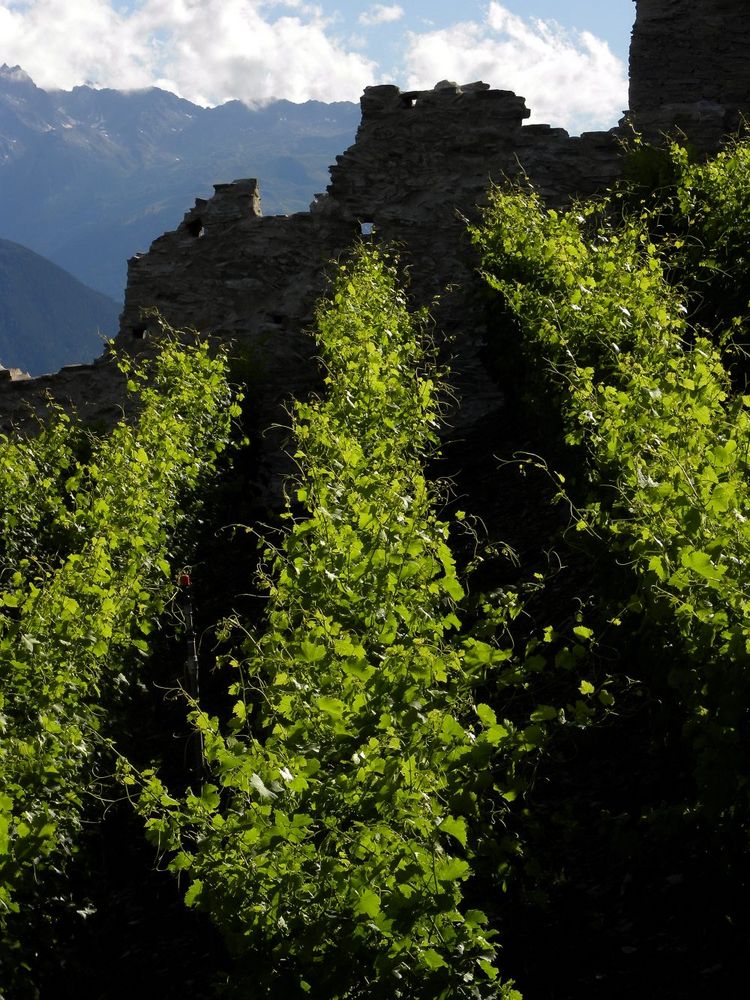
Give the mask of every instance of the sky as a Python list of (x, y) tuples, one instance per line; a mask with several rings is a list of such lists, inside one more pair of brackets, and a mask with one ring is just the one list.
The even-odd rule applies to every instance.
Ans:
[(627, 105), (627, 52), (635, 9), (633, 0), (403, 0), (399, 3), (289, 0), (0, 0), (0, 64), (19, 65), (44, 89), (68, 89), (80, 84), (121, 89), (159, 86), (199, 104), (211, 107), (236, 98), (255, 105), (280, 97), (291, 100), (356, 101), (366, 85), (392, 82), (405, 89), (427, 89), (443, 78), (463, 83), (479, 80), (524, 96), (532, 113), (531, 121), (566, 127), (572, 132), (613, 127)]

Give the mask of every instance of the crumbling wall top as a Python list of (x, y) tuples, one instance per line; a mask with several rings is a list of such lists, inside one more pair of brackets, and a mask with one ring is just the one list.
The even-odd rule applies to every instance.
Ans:
[(202, 236), (210, 231), (220, 230), (228, 225), (262, 217), (259, 183), (256, 178), (235, 180), (231, 182), (214, 184), (214, 196), (209, 199), (197, 199), (194, 207), (187, 213), (178, 229), (178, 233), (192, 237)]
[(403, 91), (395, 85), (382, 85), (367, 87), (360, 100), (362, 115), (362, 126), (384, 116), (415, 114), (419, 116), (422, 112), (436, 111), (442, 115), (459, 116), (480, 105), (486, 105), (494, 117), (513, 121), (519, 124), (531, 115), (524, 99), (509, 91), (491, 89), (489, 84), (479, 81), (458, 86), (455, 82), (444, 80), (427, 90)]

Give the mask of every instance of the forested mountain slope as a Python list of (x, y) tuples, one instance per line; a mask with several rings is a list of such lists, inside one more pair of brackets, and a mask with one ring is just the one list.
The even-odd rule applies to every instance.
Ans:
[(25, 247), (6, 240), (0, 240), (0, 363), (6, 367), (17, 367), (34, 375), (56, 371), (64, 365), (90, 361), (101, 354), (106, 340), (115, 336), (118, 330), (119, 308), (115, 301), (83, 284), (66, 271)]
[(215, 108), (202, 108), (160, 89), (126, 92), (77, 87), (70, 91), (44, 92), (18, 67), (0, 67), (0, 236), (23, 244), (73, 272), (79, 280), (121, 301), (125, 283), (127, 258), (146, 249), (154, 238), (175, 227), (196, 195), (209, 196), (215, 182), (250, 176), (260, 179), (266, 215), (306, 211), (315, 193), (326, 189), (329, 165), (351, 142), (359, 122), (358, 104), (309, 102), (298, 105), (283, 99), (254, 110), (236, 100)]

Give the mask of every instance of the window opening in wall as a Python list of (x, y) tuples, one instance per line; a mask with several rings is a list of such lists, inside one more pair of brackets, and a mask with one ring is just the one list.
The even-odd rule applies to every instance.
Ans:
[(374, 225), (373, 221), (361, 221), (360, 224), (361, 231), (361, 235), (365, 237), (370, 237), (373, 235)]
[(146, 337), (148, 330), (148, 324), (140, 324), (133, 327), (132, 330), (132, 335), (133, 339), (143, 340), (147, 338)]
[(190, 235), (196, 238), (201, 238), (204, 234), (205, 230), (201, 219), (199, 218), (187, 223), (187, 229)]

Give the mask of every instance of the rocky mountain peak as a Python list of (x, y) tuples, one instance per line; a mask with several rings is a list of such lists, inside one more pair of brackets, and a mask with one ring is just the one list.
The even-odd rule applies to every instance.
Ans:
[(4, 63), (0, 67), (0, 76), (4, 81), (35, 86), (34, 82), (28, 74), (18, 65), (12, 67)]

